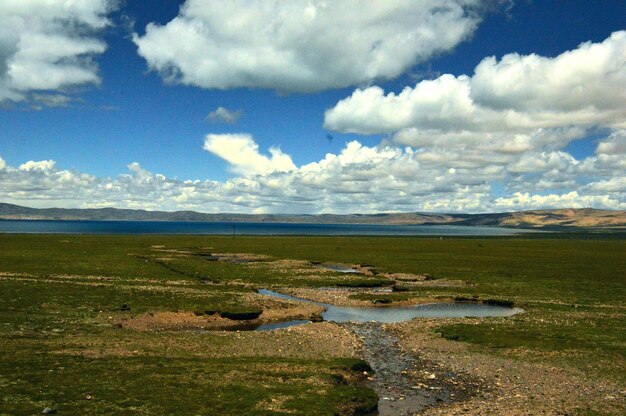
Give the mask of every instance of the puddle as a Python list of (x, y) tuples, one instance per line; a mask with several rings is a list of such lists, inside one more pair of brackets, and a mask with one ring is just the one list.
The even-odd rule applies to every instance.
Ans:
[(277, 322), (266, 323), (264, 324), (252, 322), (244, 322), (240, 324), (236, 325), (232, 325), (225, 327), (221, 328), (217, 328), (214, 330), (239, 331), (267, 331), (271, 330), (284, 328), (311, 323), (311, 321), (307, 320), (293, 320), (289, 321)]
[(511, 308), (507, 307), (477, 303), (437, 303), (399, 307), (390, 306), (378, 307), (342, 307), (324, 303), (314, 302), (308, 300), (287, 295), (261, 288), (257, 293), (265, 295), (288, 300), (313, 303), (320, 305), (326, 308), (325, 312), (321, 314), (325, 321), (330, 321), (339, 323), (346, 322), (375, 322), (388, 323), (408, 321), (414, 318), (452, 318), (475, 317), (507, 317), (523, 312), (522, 308), (515, 307)]
[(318, 266), (318, 267), (322, 269), (328, 270), (340, 273), (353, 274), (362, 274), (362, 271), (359, 270), (355, 268), (349, 267), (342, 265), (326, 264), (322, 264)]
[(283, 328), (310, 323), (312, 322), (308, 320), (291, 320), (293, 321), (279, 322), (269, 323), (261, 325), (255, 330), (259, 331), (265, 331)]

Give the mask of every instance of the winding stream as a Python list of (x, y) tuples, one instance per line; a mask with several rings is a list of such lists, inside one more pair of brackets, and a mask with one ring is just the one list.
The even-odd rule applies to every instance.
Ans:
[[(462, 380), (460, 375), (449, 372), (442, 374), (429, 373), (428, 384), (420, 383), (407, 374), (433, 370), (432, 365), (420, 359), (418, 355), (404, 353), (398, 344), (397, 338), (383, 327), (384, 323), (402, 322), (417, 318), (505, 317), (523, 312), (523, 309), (477, 303), (437, 303), (400, 307), (387, 306), (373, 307), (342, 307), (324, 303), (315, 302), (263, 289), (257, 293), (287, 300), (319, 304), (327, 309), (322, 315), (324, 320), (338, 323), (348, 329), (362, 340), (364, 358), (374, 370), (374, 376), (369, 383), (379, 396), (378, 411), (379, 416), (398, 416), (411, 415), (438, 404), (466, 400), (477, 387), (471, 379)], [(267, 330), (301, 324), (309, 321), (289, 321), (281, 323), (257, 327), (256, 330)]]

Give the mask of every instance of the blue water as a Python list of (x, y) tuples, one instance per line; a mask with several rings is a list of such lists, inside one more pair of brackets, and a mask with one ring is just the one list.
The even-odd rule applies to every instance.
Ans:
[(476, 317), (508, 317), (523, 312), (523, 309), (516, 307), (511, 308), (507, 307), (477, 303), (436, 303), (410, 306), (358, 307), (342, 307), (329, 304), (311, 301), (267, 290), (262, 288), (257, 293), (282, 299), (311, 303), (323, 306), (327, 310), (320, 315), (327, 321), (338, 322), (380, 322), (385, 323), (402, 322), (417, 318), (453, 318)]
[(442, 225), (409, 225), (311, 224), (275, 223), (192, 222), (123, 221), (65, 221), (43, 220), (0, 220), (0, 233), (48, 233), (71, 234), (176, 234), (237, 235), (301, 235), (352, 236), (356, 235), (367, 236), (506, 236), (534, 231), (494, 227)]

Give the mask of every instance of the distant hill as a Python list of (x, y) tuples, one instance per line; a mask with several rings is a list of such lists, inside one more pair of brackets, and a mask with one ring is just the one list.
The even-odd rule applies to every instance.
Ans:
[(344, 224), (372, 224), (403, 225), (450, 224), (469, 226), (501, 226), (519, 228), (553, 228), (601, 228), (626, 229), (626, 211), (620, 211), (589, 209), (569, 209), (525, 211), (505, 213), (471, 214), (406, 213), (356, 214), (339, 215), (335, 214), (305, 215), (270, 214), (230, 214), (226, 213), (210, 214), (191, 211), (179, 211), (171, 212), (108, 208), (88, 209), (47, 208), (41, 209), (25, 207), (11, 204), (0, 203), (0, 219), (41, 220), (114, 220), (137, 221), (177, 221), (200, 222), (250, 222)]
[(570, 227), (587, 228), (626, 228), (626, 211), (599, 210), (597, 209), (586, 208), (584, 209), (565, 209), (524, 211), (498, 214), (479, 214), (471, 216), (461, 223), (468, 225), (493, 225), (509, 227), (538, 228)]

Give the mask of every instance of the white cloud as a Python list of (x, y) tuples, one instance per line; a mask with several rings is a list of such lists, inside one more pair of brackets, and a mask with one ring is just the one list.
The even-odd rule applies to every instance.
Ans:
[(56, 163), (54, 160), (46, 160), (42, 161), (29, 161), (24, 163), (19, 166), (19, 170), (31, 172), (36, 171), (44, 172), (51, 171), (55, 169)]
[(216, 109), (207, 115), (206, 120), (213, 123), (223, 123), (232, 124), (236, 123), (243, 114), (241, 110), (233, 111), (226, 108), (220, 106)]
[[(626, 208), (626, 32), (616, 32), (602, 43), (587, 43), (553, 58), (509, 54), (499, 60), (488, 58), (479, 63), (472, 76), (443, 75), (397, 93), (386, 93), (379, 87), (361, 88), (326, 112), (325, 127), (344, 132), (390, 135), (376, 148), (350, 141), (340, 152), (298, 167), (289, 155), (274, 147), (263, 153), (250, 134), (209, 134), (204, 141), (204, 149), (226, 161), (237, 176), (226, 181), (180, 180), (153, 173), (136, 162), (129, 163), (127, 172), (110, 179), (59, 168), (54, 160), (28, 161), (14, 168), (0, 158), (0, 200), (34, 206), (98, 207), (103, 206), (154, 209), (191, 209), (210, 212), (334, 212), (429, 211), (468, 212), (570, 207)], [(357, 0), (324, 3), (312, 1), (223, 2), (187, 0), (178, 17), (164, 26), (149, 25), (146, 35), (134, 38), (151, 67), (172, 81), (209, 88), (260, 87), (286, 91), (313, 91), (397, 76), (418, 61), (448, 49), (470, 35), (478, 20), (466, 13), (480, 1), (401, 1), (368, 3), (369, 7), (356, 7)], [(5, 1), (0, 11), (0, 75), (0, 100), (33, 100), (48, 105), (66, 105), (65, 87), (99, 81), (91, 58), (105, 49), (93, 34), (107, 25), (108, 2), (100, 0), (41, 2)], [(595, 153), (579, 161), (567, 151), (567, 145), (602, 130), (607, 136), (598, 140)], [(210, 121), (236, 122), (239, 113), (220, 106), (206, 117)]]
[(273, 89), (282, 92), (312, 92), (369, 82), (376, 79), (391, 79), (403, 74), (418, 62), (423, 61), (438, 53), (450, 50), (471, 35), (478, 23), (477, 10), (484, 2), (480, 0), (391, 0), (380, 2), (357, 0), (332, 1), (304, 0), (251, 2), (244, 0), (232, 0), (226, 3), (215, 0), (186, 0), (178, 16), (165, 25), (149, 24), (143, 37), (135, 33), (133, 39), (141, 56), (146, 59), (150, 68), (159, 72), (166, 81), (208, 88), (224, 89), (242, 87)]
[(36, 110), (40, 110), (46, 107), (68, 107), (72, 100), (69, 96), (59, 93), (48, 93), (44, 94), (38, 93), (33, 93), (30, 98), (33, 101), (32, 108)]
[(290, 157), (277, 148), (270, 148), (271, 157), (259, 154), (258, 146), (249, 134), (210, 134), (205, 138), (204, 149), (216, 155), (230, 163), (233, 171), (244, 175), (257, 174), (255, 173), (265, 174), (277, 171), (289, 171), (296, 168)]
[[(625, 194), (617, 189), (626, 168), (626, 69), (626, 31), (614, 33), (602, 43), (583, 43), (576, 49), (551, 58), (510, 54), (498, 61), (494, 58), (487, 58), (478, 65), (473, 76), (445, 74), (435, 79), (422, 81), (397, 93), (387, 93), (375, 86), (356, 90), (325, 113), (325, 127), (336, 131), (366, 134), (390, 134), (384, 142), (411, 146), (415, 149), (415, 159), (428, 168), (452, 169), (491, 184), (497, 182), (514, 195), (501, 197), (498, 201), (480, 205), (488, 209), (501, 209), (514, 206), (523, 209), (532, 206), (560, 207), (574, 202), (581, 206), (593, 205), (605, 207), (623, 206)], [(579, 161), (566, 151), (568, 145), (598, 131), (608, 131), (608, 137), (599, 140), (595, 154)]]
[(598, 194), (617, 193), (621, 193), (622, 195), (626, 195), (626, 174), (625, 176), (615, 177), (609, 179), (591, 183), (585, 187), (591, 193)]
[(626, 154), (626, 129), (613, 132), (608, 138), (602, 141), (598, 144), (596, 153), (600, 155), (622, 155)]
[[(105, 206), (169, 210), (191, 209), (205, 212), (338, 213), (401, 211), (477, 212), (568, 207), (586, 207), (626, 209), (626, 180), (623, 155), (595, 154), (579, 162), (564, 151), (552, 151), (518, 154), (502, 154), (496, 163), (480, 151), (465, 152), (461, 149), (416, 149), (385, 145), (370, 148), (355, 141), (349, 143), (337, 154), (328, 154), (320, 160), (299, 166), (294, 165), (290, 156), (275, 150), (269, 156), (263, 155), (250, 135), (208, 135), (205, 140), (205, 149), (226, 160), (234, 171), (241, 175), (222, 182), (206, 180), (180, 180), (153, 173), (136, 162), (128, 164), (128, 172), (113, 178), (99, 178), (92, 175), (57, 168), (55, 161), (29, 161), (16, 168), (9, 166), (0, 167), (0, 200), (30, 206), (98, 207)], [(504, 191), (495, 191), (492, 187), (495, 182), (505, 184)], [(615, 133), (609, 136), (613, 139), (622, 135)]]
[(594, 155), (587, 158), (581, 163), (579, 169), (581, 174), (590, 175), (601, 175), (607, 177), (626, 176), (626, 129), (613, 131), (607, 138), (599, 141)]
[(545, 152), (529, 153), (525, 154), (518, 159), (509, 164), (507, 168), (510, 173), (528, 173), (554, 171), (562, 172), (573, 166), (577, 165), (579, 162), (569, 154), (564, 152), (556, 151), (554, 152)]
[(100, 82), (97, 72), (97, 68), (92, 59), (95, 55), (103, 53), (106, 48), (105, 43), (93, 36), (108, 25), (107, 14), (115, 5), (113, 0), (67, 0), (49, 1), (27, 0), (3, 0), (0, 4), (0, 100), (22, 101), (29, 98), (45, 105), (50, 104), (57, 105), (62, 102), (59, 94), (54, 94), (50, 97), (40, 93), (29, 96), (31, 91), (62, 91), (69, 87), (86, 84), (96, 84)]
[(531, 114), (537, 114), (539, 119), (553, 115), (573, 112), (588, 115), (583, 123), (612, 123), (618, 115), (617, 123), (624, 123), (626, 112), (626, 31), (614, 33), (602, 43), (585, 42), (574, 50), (565, 52), (553, 59), (536, 55), (521, 56), (515, 53), (506, 55), (498, 62), (495, 57), (486, 58), (476, 67), (474, 75), (471, 80), (471, 96), (478, 105), (499, 110), (511, 110)]
[(617, 209), (626, 209), (626, 203), (622, 200), (620, 201), (609, 195), (602, 195), (598, 196), (592, 195), (580, 195), (577, 191), (574, 191), (563, 194), (534, 195), (519, 192), (510, 197), (497, 198), (494, 203), (494, 209), (505, 211), (511, 211), (528, 210), (540, 208), (544, 209), (573, 208), (587, 208), (591, 207)]
[(498, 61), (494, 58), (486, 58), (476, 68), (473, 77), (445, 74), (434, 80), (421, 81), (412, 88), (408, 87), (398, 94), (385, 92), (377, 86), (355, 90), (351, 96), (340, 101), (325, 113), (324, 127), (332, 130), (363, 134), (394, 133), (397, 142), (418, 146), (432, 144), (441, 139), (461, 141), (493, 136), (503, 141), (525, 134), (533, 134), (540, 129), (547, 130), (558, 128), (600, 126), (617, 130), (626, 126), (626, 31), (614, 33), (602, 43), (585, 43), (554, 58), (509, 54)]
[(463, 76), (458, 78), (446, 74), (434, 80), (421, 81), (413, 88), (406, 87), (399, 94), (391, 93), (386, 95), (382, 88), (376, 86), (355, 90), (351, 96), (338, 102), (335, 107), (326, 111), (324, 125), (328, 129), (345, 132), (365, 134), (388, 133), (411, 127), (418, 126), (423, 130), (447, 130), (450, 125), (455, 130), (469, 130), (478, 114), (469, 94), (469, 77)]

